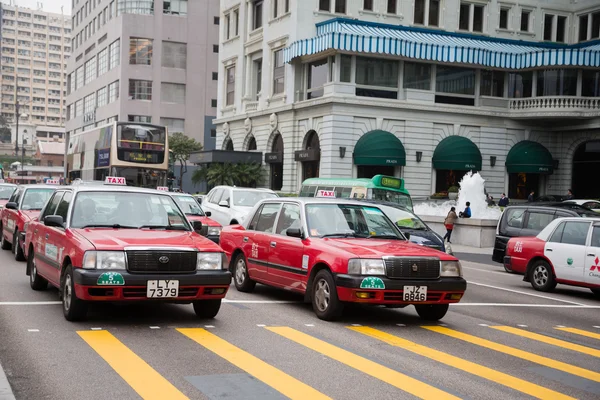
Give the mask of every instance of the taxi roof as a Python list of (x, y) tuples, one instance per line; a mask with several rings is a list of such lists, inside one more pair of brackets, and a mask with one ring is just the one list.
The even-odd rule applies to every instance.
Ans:
[(302, 197), (279, 197), (277, 198), (262, 199), (259, 203), (271, 202), (294, 201), (305, 205), (312, 204), (336, 204), (353, 205), (365, 207), (373, 207), (378, 205), (363, 202), (359, 200), (345, 199), (338, 198)]
[(169, 195), (169, 192), (160, 191), (155, 189), (143, 188), (133, 186), (117, 185), (72, 185), (63, 187), (78, 192), (132, 192), (141, 193), (158, 194)]
[(57, 185), (37, 184), (26, 184), (24, 185), (18, 185), (19, 188), (29, 189), (30, 188), (43, 188), (56, 189), (62, 187)]

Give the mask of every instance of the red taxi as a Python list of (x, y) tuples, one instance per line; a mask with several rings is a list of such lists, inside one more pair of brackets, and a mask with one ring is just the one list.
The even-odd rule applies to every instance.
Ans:
[(0, 179), (0, 210), (2, 210), (16, 189), (18, 185), (5, 183), (3, 179)]
[(198, 233), (218, 244), (222, 227), (220, 224), (210, 218), (212, 212), (204, 212), (194, 197), (190, 194), (176, 193), (169, 193), (183, 211), (190, 222), (198, 221), (202, 223), (202, 228)]
[(596, 296), (600, 297), (600, 218), (589, 218), (561, 218), (553, 221), (535, 237), (516, 237), (509, 240), (504, 261), (505, 268), (509, 271), (524, 275), (524, 281), (530, 282), (533, 288), (540, 291), (551, 291), (559, 284), (589, 288)]
[(317, 316), (325, 320), (333, 320), (341, 314), (345, 303), (367, 303), (398, 308), (414, 305), (418, 314), (426, 320), (439, 320), (446, 314), (450, 303), (459, 302), (467, 288), (458, 259), (445, 253), (410, 243), (377, 206), (356, 201), (333, 199), (294, 199), (278, 198), (261, 201), (242, 225), (226, 226), (222, 231), (220, 244), (227, 255), (236, 288), (240, 291), (251, 292), (257, 282), (304, 294), (306, 301), (310, 301)]
[(24, 261), (23, 245), (24, 233), (28, 225), (33, 219), (37, 218), (45, 204), (56, 188), (56, 181), (51, 181), (52, 184), (34, 185), (26, 185), (18, 186), (2, 210), (1, 214), (0, 233), (1, 231), (0, 247), (4, 250), (13, 250), (14, 256), (17, 261)]
[[(158, 301), (182, 304), (192, 304), (197, 315), (202, 318), (212, 318), (217, 314), (231, 282), (231, 273), (224, 267), (225, 255), (218, 246), (195, 232), (202, 224), (197, 222), (192, 226), (169, 194), (155, 190), (113, 185), (77, 185), (56, 189), (37, 221), (30, 223), (25, 240), (27, 271), (32, 289), (43, 290), (49, 283), (59, 289), (65, 318), (71, 321), (85, 318), (89, 302), (104, 301), (116, 302), (127, 301)], [(111, 182), (117, 181), (124, 186), (125, 179), (109, 177)]]

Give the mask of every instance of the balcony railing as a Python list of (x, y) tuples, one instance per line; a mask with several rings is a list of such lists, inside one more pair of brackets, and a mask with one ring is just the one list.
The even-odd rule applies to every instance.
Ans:
[(524, 110), (525, 111), (589, 111), (600, 110), (600, 98), (584, 97), (569, 97), (562, 96), (558, 97), (543, 97), (531, 98), (511, 99), (509, 102), (509, 109), (512, 111)]

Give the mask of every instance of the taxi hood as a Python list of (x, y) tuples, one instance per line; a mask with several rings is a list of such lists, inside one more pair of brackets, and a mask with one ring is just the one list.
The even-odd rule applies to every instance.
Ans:
[(217, 222), (208, 217), (204, 216), (194, 215), (186, 215), (189, 221), (199, 221), (204, 225), (212, 227), (221, 227), (221, 225)]
[(221, 248), (211, 241), (193, 232), (185, 231), (175, 231), (140, 229), (85, 228), (87, 229), (71, 229), (75, 234), (87, 240), (98, 250), (112, 250), (117, 251), (122, 250), (126, 247), (171, 247), (175, 248), (179, 247), (196, 248), (203, 251), (210, 251), (221, 252)]
[(452, 261), (457, 259), (445, 253), (412, 243), (400, 240), (368, 239), (355, 238), (339, 239), (338, 238), (316, 239), (322, 240), (324, 244), (353, 254), (353, 256), (361, 258), (379, 258), (385, 256), (431, 257), (438, 257), (442, 260)]

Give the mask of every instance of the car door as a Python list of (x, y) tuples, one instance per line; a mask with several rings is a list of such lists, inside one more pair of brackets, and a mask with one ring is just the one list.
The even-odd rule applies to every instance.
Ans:
[(594, 223), (590, 233), (590, 238), (589, 245), (586, 250), (586, 263), (584, 267), (584, 277), (587, 284), (600, 285), (600, 223)]
[[(12, 240), (16, 223), (17, 213), (18, 211), (5, 208), (2, 211), (2, 232), (0, 232), (4, 237), (8, 241), (12, 242)], [(14, 192), (9, 201), (14, 203), (19, 204), (24, 189), (20, 188)]]
[(43, 221), (46, 216), (55, 215), (55, 212), (64, 194), (64, 191), (58, 191), (53, 194), (40, 215), (40, 223), (33, 232), (34, 240), (34, 257), (37, 270), (40, 275), (49, 280), (54, 284), (58, 285), (56, 278), (56, 272), (59, 267), (58, 258), (58, 251), (55, 244), (52, 242), (54, 234), (53, 228), (44, 225)]
[(268, 268), (269, 256), (271, 251), (270, 240), (273, 235), (274, 226), (277, 215), (281, 207), (281, 203), (278, 202), (274, 203), (265, 203), (255, 215), (253, 219), (248, 226), (248, 235), (243, 238), (245, 245), (245, 252), (247, 259), (250, 278), (254, 276), (258, 279), (273, 283), (268, 274)]
[(270, 235), (269, 247), (270, 246), (268, 275), (270, 280), (290, 290), (304, 292), (306, 288), (306, 282), (308, 267), (308, 256), (304, 254), (304, 248), (303, 239), (295, 237), (287, 236), (287, 229), (293, 228), (302, 229), (301, 209), (299, 205), (295, 203), (284, 203), (280, 212), (274, 234)]
[(545, 246), (545, 255), (551, 261), (557, 279), (567, 281), (580, 283), (584, 281), (584, 267), (586, 264), (586, 243), (591, 222), (581, 221), (565, 221), (560, 223), (549, 239)]
[(60, 283), (60, 276), (66, 239), (65, 236), (65, 229), (67, 222), (67, 216), (72, 197), (72, 191), (66, 191), (60, 200), (55, 210), (52, 215), (62, 216), (64, 222), (63, 227), (45, 227), (45, 232), (46, 244), (45, 246), (46, 256), (49, 260), (54, 262), (54, 267), (50, 271), (51, 275), (50, 279), (54, 282), (58, 284)]
[(218, 205), (221, 198), (225, 189), (217, 188), (212, 196), (208, 199), (207, 210), (211, 212), (211, 217), (218, 222), (223, 226), (227, 226), (229, 221), (226, 223), (222, 222), (225, 220), (222, 210), (222, 208)]
[(533, 208), (527, 210), (524, 224), (519, 236), (537, 236), (550, 222), (554, 220), (555, 211), (551, 210), (540, 210)]

